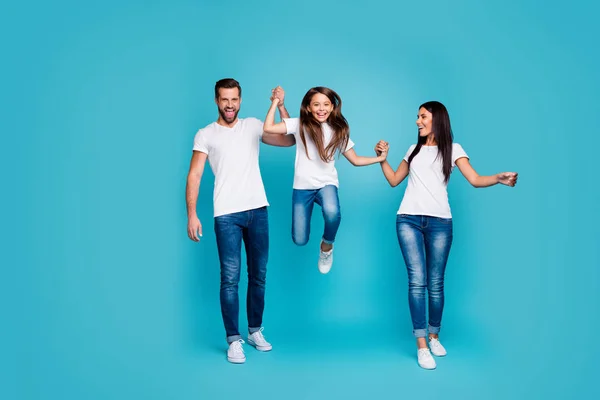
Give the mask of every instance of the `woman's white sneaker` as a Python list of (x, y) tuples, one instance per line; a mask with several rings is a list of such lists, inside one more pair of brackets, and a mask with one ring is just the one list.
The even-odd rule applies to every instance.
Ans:
[(261, 351), (268, 351), (272, 350), (272, 345), (268, 342), (267, 342), (262, 333), (264, 328), (262, 326), (259, 331), (253, 333), (248, 335), (247, 342), (258, 350)]
[(232, 363), (238, 364), (245, 363), (246, 359), (242, 345), (245, 342), (241, 339), (230, 343), (227, 353), (227, 360)]
[(438, 339), (434, 338), (430, 338), (429, 342), (429, 346), (433, 355), (440, 357), (446, 356), (447, 354), (446, 350), (442, 345)]
[(419, 349), (418, 350), (418, 363), (420, 367), (431, 370), (436, 368), (436, 363), (434, 359), (431, 354), (430, 350), (426, 348), (421, 348)]

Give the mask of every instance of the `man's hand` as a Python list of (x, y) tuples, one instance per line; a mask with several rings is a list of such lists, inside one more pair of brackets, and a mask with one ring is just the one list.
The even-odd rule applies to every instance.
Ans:
[(277, 86), (276, 88), (272, 89), (272, 95), (270, 99), (272, 102), (275, 98), (279, 99), (278, 106), (279, 107), (285, 106), (284, 105), (285, 92), (281, 86)]
[(201, 237), (202, 237), (202, 226), (200, 221), (197, 216), (193, 216), (195, 217), (190, 217), (188, 220), (188, 237), (192, 240), (196, 242), (199, 242)]

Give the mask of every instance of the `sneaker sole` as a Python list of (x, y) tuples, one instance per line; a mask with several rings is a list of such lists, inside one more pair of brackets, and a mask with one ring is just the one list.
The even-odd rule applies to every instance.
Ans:
[(422, 369), (429, 370), (434, 370), (438, 367), (437, 366), (431, 367), (427, 367), (423, 366), (420, 364), (418, 364), (420, 368), (421, 367)]
[(270, 351), (272, 350), (272, 346), (268, 347), (263, 346), (259, 346), (250, 339), (248, 337), (247, 343), (254, 347), (258, 350), (264, 352)]
[(245, 363), (246, 359), (235, 359), (228, 357), (227, 356), (227, 360), (231, 363), (236, 364), (241, 364)]
[(326, 269), (322, 267), (318, 267), (319, 272), (322, 274), (328, 274), (330, 271), (332, 267), (333, 266), (331, 266)]

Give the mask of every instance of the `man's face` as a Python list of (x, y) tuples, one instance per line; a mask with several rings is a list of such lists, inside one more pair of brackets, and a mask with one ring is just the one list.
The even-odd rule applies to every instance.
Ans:
[(239, 88), (220, 88), (218, 97), (215, 101), (218, 107), (219, 113), (221, 117), (226, 123), (230, 124), (236, 120), (239, 110), (241, 102), (241, 99), (239, 95)]

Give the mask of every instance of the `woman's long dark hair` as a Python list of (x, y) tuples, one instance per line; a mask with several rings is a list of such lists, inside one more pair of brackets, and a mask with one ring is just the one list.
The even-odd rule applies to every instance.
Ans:
[[(442, 157), (443, 172), (446, 184), (449, 180), (451, 172), (452, 162), (453, 134), (451, 127), (449, 115), (447, 109), (442, 103), (435, 101), (431, 101), (423, 104), (418, 108), (424, 108), (432, 114), (432, 131), (438, 147), (438, 157)], [(415, 148), (409, 157), (408, 161), (409, 167), (413, 159), (420, 151), (422, 146), (426, 143), (427, 137), (418, 136), (418, 141)]]
[[(342, 101), (339, 95), (334, 91), (325, 87), (314, 87), (307, 92), (302, 100), (299, 121), (299, 128), (301, 139), (305, 147), (306, 153), (309, 158), (305, 135), (306, 133), (316, 146), (318, 150), (320, 158), (325, 162), (333, 160), (336, 151), (345, 152), (349, 137), (349, 126), (347, 121), (341, 111)], [(333, 133), (330, 143), (325, 148), (321, 123), (315, 119), (308, 109), (313, 96), (318, 93), (327, 96), (333, 105), (333, 109), (326, 122), (331, 126)]]

